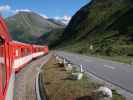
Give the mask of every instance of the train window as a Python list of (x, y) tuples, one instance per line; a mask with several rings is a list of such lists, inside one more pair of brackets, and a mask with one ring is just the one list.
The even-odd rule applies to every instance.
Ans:
[(37, 48), (35, 48), (35, 52), (37, 52)]
[(25, 55), (29, 55), (30, 53), (28, 48), (26, 48), (25, 51)]
[(26, 56), (28, 55), (28, 49), (26, 48), (25, 47), (23, 52), (25, 57)]
[(19, 55), (19, 49), (16, 49), (16, 57), (20, 56)]
[(28, 55), (28, 49), (26, 48), (21, 48), (21, 53), (22, 55), (21, 56), (23, 57)]
[(25, 55), (24, 48), (21, 48), (21, 57), (23, 57)]
[(4, 41), (0, 36), (0, 76), (2, 80), (1, 85), (2, 83), (2, 88), (4, 89), (6, 81), (6, 70), (5, 57), (4, 43)]
[(0, 44), (1, 46), (4, 42), (4, 41), (0, 36)]
[(25, 48), (24, 51), (24, 56), (28, 55), (27, 54), (27, 48)]

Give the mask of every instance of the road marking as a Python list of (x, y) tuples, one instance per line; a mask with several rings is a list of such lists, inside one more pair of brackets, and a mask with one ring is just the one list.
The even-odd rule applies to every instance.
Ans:
[(115, 67), (108, 65), (104, 65), (104, 67), (114, 70), (115, 68)]

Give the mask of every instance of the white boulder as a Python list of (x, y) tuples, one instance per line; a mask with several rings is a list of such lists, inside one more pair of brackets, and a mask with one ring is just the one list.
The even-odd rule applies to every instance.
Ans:
[(56, 56), (56, 61), (60, 60), (59, 59), (59, 56)]
[(97, 88), (96, 95), (97, 93), (97, 98), (100, 98), (96, 100), (111, 100), (112, 98), (112, 90), (107, 87), (103, 86), (101, 87), (98, 89)]
[(72, 79), (77, 80), (81, 80), (83, 77), (83, 73), (72, 73)]
[(65, 67), (66, 71), (72, 71), (73, 69), (73, 68), (72, 64), (67, 64)]

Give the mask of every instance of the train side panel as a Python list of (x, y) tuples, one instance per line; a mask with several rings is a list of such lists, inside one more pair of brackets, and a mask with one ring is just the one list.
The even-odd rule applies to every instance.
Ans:
[(33, 59), (38, 57), (44, 55), (45, 53), (43, 49), (43, 46), (36, 45), (32, 45), (33, 47)]
[[(8, 32), (7, 28), (4, 22), (4, 21), (0, 15), (0, 100), (12, 100), (13, 98), (13, 94), (12, 96), (13, 92), (13, 82), (11, 84), (12, 78), (11, 80), (11, 76), (13, 72), (12, 67), (10, 65), (11, 61), (10, 58), (9, 43), (11, 40), (9, 35)], [(10, 94), (10, 95), (8, 94), (9, 92)], [(12, 88), (10, 88), (11, 86)], [(11, 98), (8, 98), (9, 97)]]
[(5, 46), (6, 45), (2, 44), (0, 46), (0, 97), (1, 99), (0, 100), (3, 100), (4, 98), (4, 91), (6, 84), (6, 75), (7, 73), (6, 68), (6, 64), (5, 59), (6, 61), (5, 56)]
[(49, 50), (48, 46), (44, 46), (44, 50), (45, 54), (48, 54)]
[(13, 53), (13, 61), (14, 59), (12, 67), (14, 68), (16, 72), (17, 72), (25, 66), (23, 65), (25, 65), (31, 61), (32, 59), (32, 49), (31, 45), (26, 44), (22, 43), (18, 43), (14, 42), (12, 43)]

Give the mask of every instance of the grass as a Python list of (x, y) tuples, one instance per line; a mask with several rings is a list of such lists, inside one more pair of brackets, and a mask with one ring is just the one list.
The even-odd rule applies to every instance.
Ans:
[(98, 56), (94, 56), (100, 58), (114, 61), (127, 64), (131, 64), (132, 66), (133, 61), (133, 57), (121, 56), (106, 56), (96, 55)]
[[(77, 43), (73, 45), (70, 45), (60, 49), (58, 50), (64, 50), (65, 51), (72, 52), (85, 55), (90, 56), (96, 57), (100, 58), (114, 61), (127, 64), (132, 64), (133, 62), (133, 56), (127, 56), (123, 54), (124, 55), (120, 54), (122, 55), (109, 55), (111, 56), (104, 54), (103, 54), (99, 52), (100, 53), (96, 53), (94, 52), (93, 54), (93, 51), (89, 50), (89, 45), (86, 44), (88, 43), (81, 42), (79, 43)], [(128, 52), (130, 51), (125, 51)], [(126, 50), (126, 47), (125, 48)]]
[[(51, 58), (48, 63), (44, 65), (43, 70), (43, 77), (45, 81), (44, 85), (47, 96), (49, 100), (86, 100), (86, 98), (90, 98), (89, 100), (94, 100), (92, 99), (91, 98), (92, 94), (94, 90), (95, 90), (102, 84), (99, 84), (90, 79), (85, 75), (84, 76), (82, 80), (72, 80), (68, 78), (70, 76), (70, 72), (66, 72), (64, 67), (61, 67), (56, 63), (55, 58)], [(115, 92), (113, 99), (114, 100), (126, 100), (123, 97)]]
[(82, 48), (71, 47), (69, 46), (68, 48), (62, 49), (60, 50), (69, 51), (67, 52), (72, 52), (85, 55), (95, 57), (104, 59), (118, 62), (127, 64), (131, 64), (132, 66), (133, 62), (133, 56), (128, 56), (122, 55), (124, 56), (118, 55), (110, 56), (99, 54), (91, 54), (91, 52), (87, 52), (89, 51), (85, 49), (87, 48), (83, 48), (80, 46), (78, 46)]
[(113, 100), (127, 100), (119, 94), (118, 95), (117, 91), (113, 90)]
[(59, 64), (56, 64), (55, 59), (51, 59), (45, 66), (44, 68), (44, 72), (45, 86), (46, 92), (48, 96), (49, 99), (52, 100), (74, 100), (78, 97), (86, 95), (89, 95), (91, 90), (92, 91), (95, 87), (96, 89), (96, 85), (95, 85), (91, 82), (89, 82), (89, 85), (87, 79), (85, 76), (82, 80), (78, 81), (75, 81), (67, 79), (69, 77), (70, 73), (66, 72), (63, 66), (62, 68), (57, 65)]

